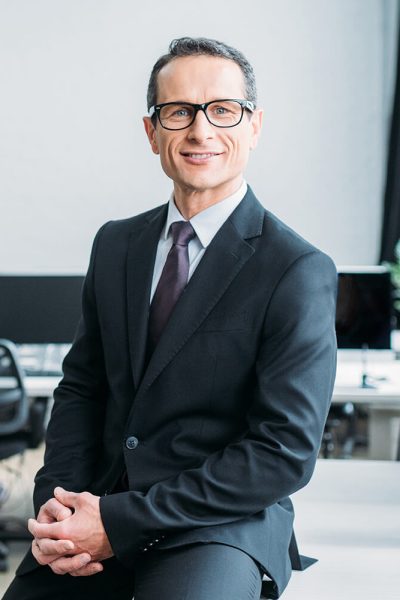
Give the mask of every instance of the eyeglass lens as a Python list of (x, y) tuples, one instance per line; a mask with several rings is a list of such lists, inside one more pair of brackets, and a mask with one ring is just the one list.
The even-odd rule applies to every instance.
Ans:
[[(230, 127), (239, 123), (241, 119), (243, 110), (241, 104), (232, 100), (213, 102), (206, 107), (206, 113), (209, 120), (214, 125), (222, 127)], [(196, 109), (189, 104), (176, 103), (161, 107), (159, 115), (162, 126), (172, 129), (178, 129), (186, 127), (192, 123)]]

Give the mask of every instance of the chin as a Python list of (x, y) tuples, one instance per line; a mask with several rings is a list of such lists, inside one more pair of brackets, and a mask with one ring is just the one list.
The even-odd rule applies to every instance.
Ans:
[(183, 185), (188, 187), (199, 191), (203, 191), (209, 189), (226, 185), (228, 182), (217, 177), (215, 173), (199, 173), (185, 173), (185, 176), (181, 180)]

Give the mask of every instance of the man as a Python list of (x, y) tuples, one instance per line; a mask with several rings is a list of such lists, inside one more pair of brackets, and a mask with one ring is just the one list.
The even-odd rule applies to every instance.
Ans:
[(162, 167), (175, 185), (169, 203), (130, 219), (105, 224), (97, 234), (83, 291), (83, 313), (74, 344), (64, 363), (64, 377), (55, 393), (55, 404), (48, 430), (45, 463), (37, 475), (34, 500), (37, 517), (29, 522), (34, 541), (4, 599), (8, 600), (110, 598), (144, 600), (251, 600), (260, 598), (262, 574), (269, 576), (262, 590), (269, 598), (279, 597), (290, 576), (289, 544), (292, 538), (293, 511), (288, 496), (309, 482), (314, 467), (333, 387), (336, 351), (334, 326), (336, 274), (332, 261), (264, 209), (243, 180), (243, 171), (261, 130), (262, 111), (257, 108), (254, 76), (251, 66), (240, 52), (214, 40), (185, 38), (171, 42), (170, 51), (153, 68), (148, 91), (149, 114), (143, 121), (153, 152), (160, 155)]

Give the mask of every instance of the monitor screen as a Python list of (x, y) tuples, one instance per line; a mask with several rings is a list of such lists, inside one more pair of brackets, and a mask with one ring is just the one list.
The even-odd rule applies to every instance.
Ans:
[(336, 329), (338, 348), (347, 349), (359, 349), (365, 347), (373, 349), (391, 349), (391, 343), (392, 307), (390, 274), (384, 267), (359, 268), (355, 267), (343, 269), (339, 269), (338, 280), (338, 293), (336, 315)]
[(72, 342), (81, 313), (81, 293), (84, 277), (75, 275), (1, 275), (0, 280), (0, 337), (8, 339), (17, 344), (39, 344), (60, 343), (67, 344)]

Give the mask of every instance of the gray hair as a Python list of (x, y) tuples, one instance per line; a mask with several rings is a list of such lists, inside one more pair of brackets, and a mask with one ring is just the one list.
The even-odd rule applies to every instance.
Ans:
[(164, 66), (173, 60), (179, 57), (198, 55), (206, 55), (225, 58), (233, 61), (240, 67), (244, 78), (246, 99), (251, 100), (256, 107), (257, 97), (256, 83), (254, 71), (251, 65), (243, 54), (234, 48), (215, 40), (202, 37), (198, 38), (185, 37), (172, 40), (169, 46), (169, 52), (160, 57), (155, 64), (152, 70), (148, 86), (147, 95), (147, 107), (148, 109), (157, 103), (157, 82), (158, 74)]

